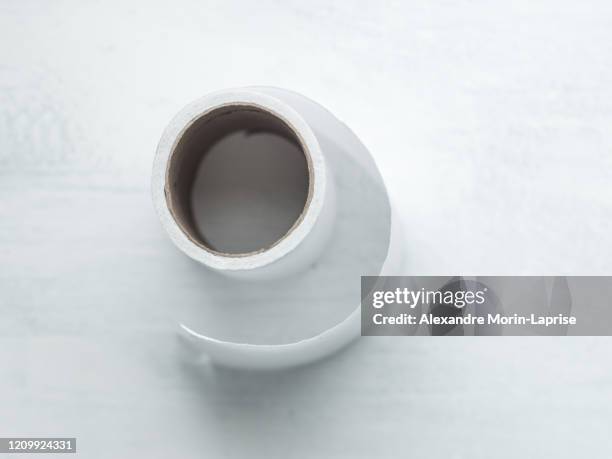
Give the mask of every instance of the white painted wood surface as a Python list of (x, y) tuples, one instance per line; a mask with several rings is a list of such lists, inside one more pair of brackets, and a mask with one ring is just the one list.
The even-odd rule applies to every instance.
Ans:
[(285, 373), (248, 374), (197, 367), (186, 360), (174, 334), (177, 305), (196, 305), (209, 295), (200, 281), (201, 271), (173, 247), (158, 225), (149, 196), (150, 169), (155, 145), (167, 121), (185, 103), (214, 89), (262, 83), (294, 89), (326, 105), (358, 134), (374, 154), (404, 220), (409, 274), (611, 274), (612, 170), (612, 3), (604, 1), (424, 2), (363, 2), (332, 5), (328, 2), (43, 2), (6, 0), (0, 3), (0, 435), (78, 436), (79, 458), (412, 457), (422, 458), (611, 457), (612, 373), (610, 338), (499, 338), (493, 339), (369, 338), (322, 364)]

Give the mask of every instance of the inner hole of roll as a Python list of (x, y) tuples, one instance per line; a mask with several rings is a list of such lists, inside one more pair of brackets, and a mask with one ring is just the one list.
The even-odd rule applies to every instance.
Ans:
[(237, 105), (219, 108), (205, 114), (187, 128), (173, 150), (166, 176), (166, 197), (170, 211), (178, 225), (193, 242), (207, 250), (226, 256), (242, 256), (264, 251), (275, 245), (289, 234), (299, 222), (308, 204), (312, 173), (306, 150), (297, 135), (287, 123), (275, 115), (258, 107)]

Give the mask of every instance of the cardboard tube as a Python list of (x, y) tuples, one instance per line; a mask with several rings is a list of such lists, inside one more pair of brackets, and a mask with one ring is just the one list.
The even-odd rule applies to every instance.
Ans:
[[(292, 106), (262, 90), (252, 88), (217, 92), (204, 97), (183, 108), (169, 124), (161, 138), (154, 163), (152, 187), (154, 203), (162, 224), (175, 244), (187, 255), (219, 273), (253, 279), (268, 279), (292, 274), (312, 264), (322, 249), (332, 229), (335, 210), (334, 201), (334, 186), (318, 141), (310, 126)], [(305, 160), (307, 179), (307, 192), (303, 208), (288, 230), (266, 246), (256, 247), (246, 252), (232, 253), (217, 249), (207, 242), (206, 234), (199, 231), (191, 214), (191, 193), (197, 168), (209, 149), (227, 135), (240, 130), (250, 132), (268, 132), (285, 138), (297, 145)], [(264, 164), (259, 167), (275, 168), (276, 164)]]

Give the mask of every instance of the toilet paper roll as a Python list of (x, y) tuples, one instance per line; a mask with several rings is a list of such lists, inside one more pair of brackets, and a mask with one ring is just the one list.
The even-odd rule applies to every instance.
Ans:
[[(215, 336), (215, 330), (203, 331), (189, 324), (180, 324), (183, 335), (215, 363), (240, 368), (279, 368), (307, 363), (333, 353), (357, 337), (360, 331), (359, 296), (359, 276), (342, 276), (364, 266), (361, 275), (398, 275), (402, 257), (399, 222), (393, 212), (383, 181), (370, 154), (353, 132), (321, 106), (299, 94), (278, 88), (250, 87), (213, 93), (188, 105), (175, 116), (162, 135), (154, 163), (152, 186), (153, 200), (162, 224), (175, 244), (186, 254), (214, 271), (236, 278), (228, 292), (239, 302), (241, 289), (264, 289), (269, 292), (280, 291), (284, 300), (313, 290), (311, 285), (317, 285), (321, 301), (329, 290), (325, 282), (354, 282), (354, 293), (337, 295), (339, 303), (354, 305), (346, 317), (310, 334), (278, 343), (250, 342), (245, 338)], [(236, 207), (242, 198), (249, 204), (256, 195), (275, 202), (285, 195), (282, 189), (268, 190), (266, 179), (272, 180), (275, 175), (291, 175), (289, 194), (296, 198), (283, 214), (288, 220), (268, 229), (264, 238), (253, 242), (247, 227), (239, 244), (241, 225), (224, 207), (232, 207), (235, 214), (249, 213), (249, 205)], [(283, 149), (289, 153), (279, 156), (256, 156), (254, 138), (265, 134), (277, 138), (261, 150)], [(200, 185), (197, 171), (203, 169), (205, 202), (199, 209), (194, 203), (194, 192)], [(233, 134), (240, 131), (249, 138), (251, 151), (245, 156), (235, 156), (240, 137)], [(234, 191), (259, 173), (262, 183), (244, 189), (241, 197)], [(290, 168), (279, 165), (289, 157), (296, 158)], [(376, 231), (367, 231), (370, 224), (376, 224)]]

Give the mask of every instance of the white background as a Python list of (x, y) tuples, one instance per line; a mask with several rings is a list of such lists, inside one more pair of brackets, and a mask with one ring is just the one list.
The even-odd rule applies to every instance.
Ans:
[(0, 435), (77, 436), (80, 457), (212, 458), (409, 457), (425, 458), (608, 457), (612, 454), (612, 341), (608, 338), (412, 338), (365, 338), (346, 351), (318, 365), (284, 373), (250, 374), (195, 366), (184, 358), (175, 336), (174, 305), (205, 298), (196, 267), (171, 245), (155, 217), (148, 191), (152, 157), (164, 124), (186, 103), (215, 89), (256, 84), (287, 87), (323, 103), (359, 135), (376, 159), (404, 222), (409, 274), (612, 274), (612, 129), (612, 4), (608, 1), (414, 2), (240, 1), (57, 2), (0, 1)]

